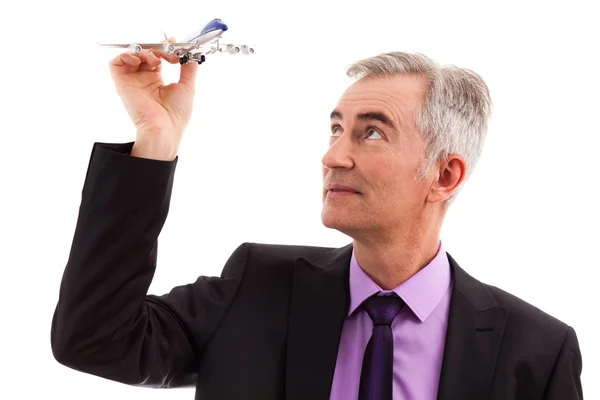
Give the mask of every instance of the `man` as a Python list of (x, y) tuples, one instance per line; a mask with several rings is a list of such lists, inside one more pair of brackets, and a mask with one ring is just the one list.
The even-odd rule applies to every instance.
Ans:
[(147, 294), (156, 266), (158, 237), (168, 213), (179, 144), (191, 114), (197, 64), (182, 65), (180, 82), (164, 86), (160, 77), (161, 58), (175, 64), (178, 58), (155, 51), (120, 55), (109, 63), (116, 88), (137, 128), (136, 142), (121, 144), (95, 143), (83, 188), (78, 221), (50, 332), (53, 354), (59, 362), (74, 369), (127, 384), (160, 387), (196, 386), (196, 399), (426, 400), (583, 399), (580, 377), (582, 361), (576, 334), (569, 326), (508, 293), (473, 279), (444, 249), (438, 235), (447, 209), (478, 161), (492, 105), (486, 85), (476, 73), (454, 67), (441, 68), (425, 56), (398, 52), (378, 55), (349, 67), (348, 74), (359, 79), (344, 92), (331, 115), (331, 141), (323, 160), (323, 224), (351, 236), (353, 242), (341, 248), (244, 243), (232, 253), (220, 277), (203, 277), (161, 296)]

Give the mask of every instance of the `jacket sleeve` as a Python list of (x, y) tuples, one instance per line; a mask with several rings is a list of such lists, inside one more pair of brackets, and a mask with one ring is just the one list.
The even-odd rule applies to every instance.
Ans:
[(54, 357), (60, 363), (76, 370), (126, 384), (154, 387), (182, 387), (194, 385), (202, 351), (234, 297), (245, 269), (248, 243), (241, 244), (229, 258), (220, 277), (200, 277), (193, 283), (176, 287), (163, 296), (147, 295), (155, 271), (157, 258), (157, 239), (167, 217), (177, 161), (152, 160), (130, 156), (133, 142), (121, 144), (94, 143), (84, 184), (77, 222), (68, 260), (62, 277), (58, 299), (51, 324), (51, 344)]
[(568, 326), (565, 339), (559, 353), (546, 389), (544, 400), (583, 400), (583, 394), (581, 380), (580, 378), (582, 369), (582, 357), (576, 333), (573, 328)]

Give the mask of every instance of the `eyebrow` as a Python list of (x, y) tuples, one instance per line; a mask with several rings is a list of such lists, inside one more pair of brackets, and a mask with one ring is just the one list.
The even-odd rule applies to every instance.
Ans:
[[(367, 112), (358, 114), (357, 119), (365, 121), (371, 120), (375, 120), (380, 122), (394, 129), (397, 129), (393, 123), (390, 118), (387, 117), (384, 113), (378, 112)], [(341, 112), (334, 108), (330, 115), (330, 119), (338, 119), (343, 120), (343, 116), (342, 116)]]

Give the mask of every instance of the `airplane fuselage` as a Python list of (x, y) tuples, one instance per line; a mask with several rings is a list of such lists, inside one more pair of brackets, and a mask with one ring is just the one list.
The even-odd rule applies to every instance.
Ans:
[(196, 41), (196, 44), (201, 45), (208, 43), (218, 38), (222, 35), (223, 31), (224, 30), (215, 30), (197, 37), (197, 38), (194, 39), (190, 41), (192, 42)]
[(186, 42), (194, 42), (198, 45), (202, 45), (214, 40), (221, 36), (227, 29), (228, 31), (228, 26), (221, 21), (221, 20), (217, 18), (210, 21), (199, 31), (195, 33), (188, 38), (183, 41)]

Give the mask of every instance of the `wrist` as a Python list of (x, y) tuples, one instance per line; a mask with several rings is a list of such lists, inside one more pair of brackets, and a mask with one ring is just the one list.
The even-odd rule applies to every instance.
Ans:
[(178, 146), (171, 141), (156, 139), (141, 138), (136, 140), (133, 145), (130, 155), (135, 157), (166, 161), (173, 161), (177, 155)]

